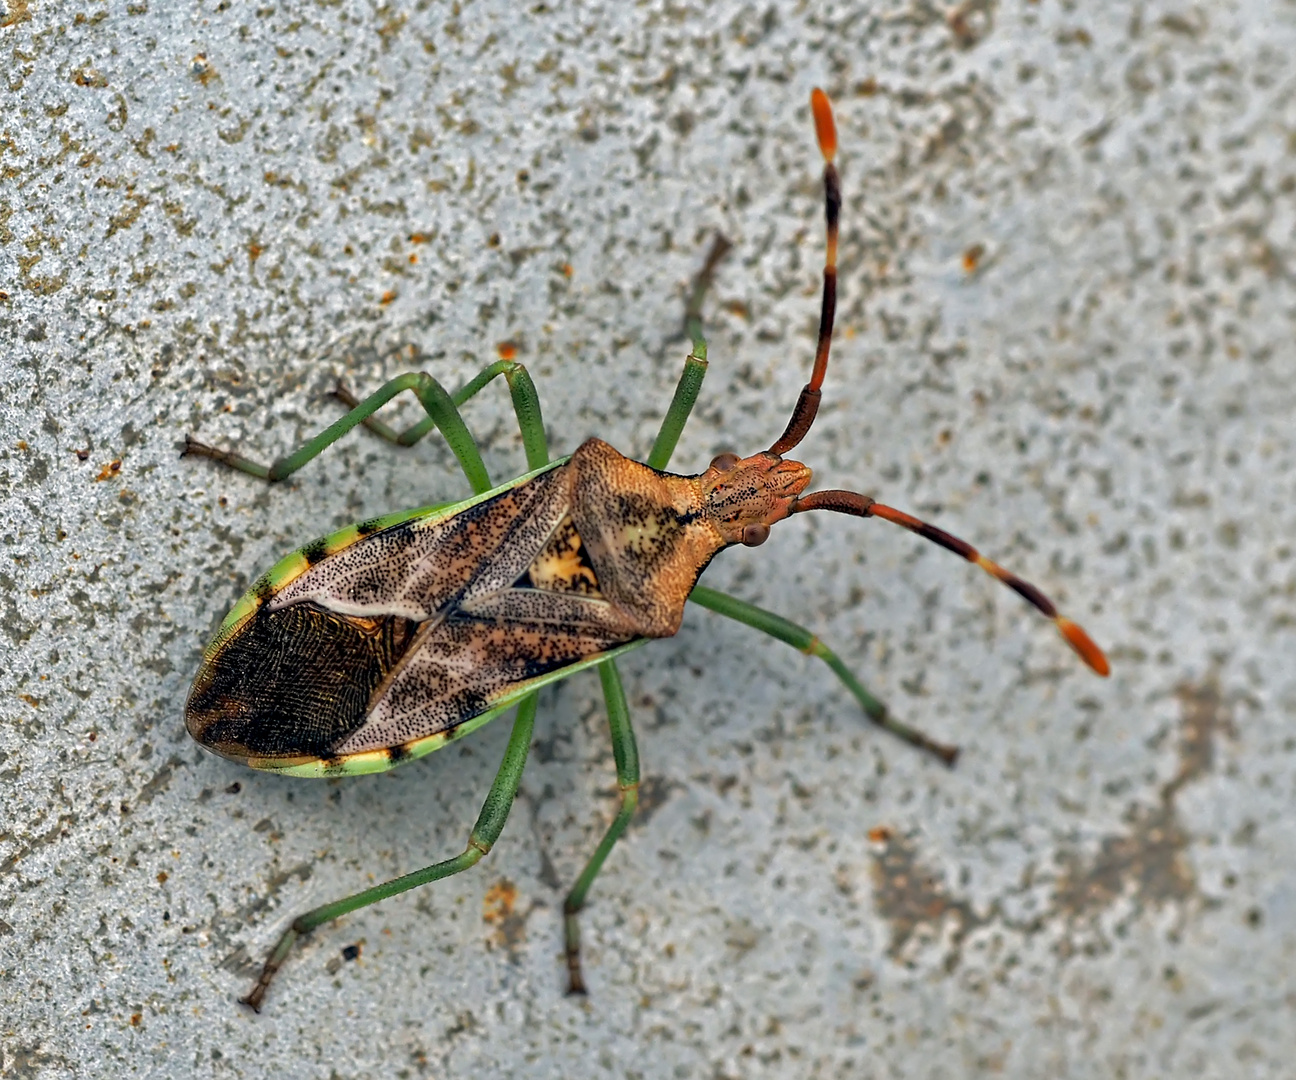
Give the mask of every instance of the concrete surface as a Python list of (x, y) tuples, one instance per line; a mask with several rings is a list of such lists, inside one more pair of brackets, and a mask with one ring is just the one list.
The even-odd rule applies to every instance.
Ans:
[[(0, 605), (0, 1074), (16, 1077), (1291, 1077), (1296, 1049), (1296, 666), (1296, 379), (1292, 243), (1296, 212), (1296, 11), (1289, 2), (985, 3), (952, 18), (927, 1), (833, 5), (208, 3), (8, 2), (0, 18)], [(946, 554), (882, 523), (822, 518), (784, 524), (764, 549), (726, 554), (705, 579), (808, 623), (902, 714), (965, 750), (952, 774), (867, 728), (845, 694), (807, 657), (696, 609), (679, 635), (623, 662), (649, 780), (643, 813), (596, 886), (586, 918), (588, 1001), (562, 996), (560, 899), (611, 814), (613, 773), (592, 676), (545, 693), (524, 790), (501, 844), (476, 872), (347, 918), (297, 950), (257, 1018), (235, 1004), (279, 930), (301, 910), (459, 850), (507, 737), (506, 723), (391, 775), (326, 783), (262, 776), (203, 754), (184, 734), (181, 705), (205, 639), (249, 580), (291, 546), (354, 519), (467, 491), (440, 444), (399, 452), (361, 433), (278, 489), (176, 455), (186, 432), (273, 458), (337, 415), (325, 393), (339, 374), (363, 391), (417, 362), (454, 386), (514, 339), (541, 389), (555, 452), (594, 434), (643, 455), (679, 372), (682, 292), (717, 227), (736, 242), (711, 305), (713, 372), (675, 463), (693, 471), (718, 451), (766, 446), (782, 427), (811, 355), (823, 239), (807, 94), (818, 83), (836, 96), (845, 191), (841, 320), (825, 410), (802, 455), (825, 485), (853, 485), (936, 520), (1039, 583), (1111, 650), (1113, 678), (1094, 679), (1019, 600)], [(491, 390), (468, 411), (496, 477), (523, 461), (505, 394)]]

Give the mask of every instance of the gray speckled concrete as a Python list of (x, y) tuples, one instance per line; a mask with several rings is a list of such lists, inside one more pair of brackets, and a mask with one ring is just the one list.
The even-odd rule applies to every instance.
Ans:
[[(1290, 5), (1235, 1), (1100, 6), (1004, 0), (949, 21), (935, 4), (745, 5), (274, 4), (7, 3), (0, 29), (0, 1074), (17, 1077), (611, 1077), (1290, 1076), (1296, 1048), (1296, 546), (1295, 19)], [(176, 453), (186, 432), (272, 458), (337, 414), (324, 395), (339, 374), (364, 391), (414, 362), (457, 385), (514, 338), (540, 387), (556, 452), (596, 432), (628, 452), (646, 452), (686, 351), (677, 336), (685, 284), (717, 227), (736, 241), (712, 304), (712, 374), (676, 464), (696, 470), (716, 451), (766, 446), (782, 426), (812, 353), (821, 247), (818, 169), (805, 102), (815, 83), (836, 96), (845, 191), (840, 327), (826, 406), (803, 455), (826, 485), (854, 485), (937, 520), (1040, 583), (1111, 649), (1113, 679), (1094, 679), (1020, 601), (944, 553), (882, 523), (823, 518), (785, 524), (763, 549), (726, 554), (706, 579), (812, 625), (902, 714), (965, 748), (952, 774), (867, 728), (844, 693), (807, 657), (696, 609), (680, 634), (623, 662), (648, 777), (644, 812), (598, 883), (585, 919), (590, 1000), (563, 997), (559, 904), (613, 808), (610, 753), (591, 676), (546, 692), (524, 790), (501, 844), (476, 872), (349, 917), (297, 950), (257, 1018), (234, 1004), (278, 931), (304, 908), (459, 850), (507, 737), (506, 723), (388, 776), (319, 783), (258, 775), (199, 752), (182, 729), (182, 700), (206, 637), (249, 580), (288, 548), (346, 521), (467, 491), (441, 444), (398, 452), (362, 432), (276, 490)], [(516, 473), (522, 453), (502, 389), (469, 408), (494, 476)]]

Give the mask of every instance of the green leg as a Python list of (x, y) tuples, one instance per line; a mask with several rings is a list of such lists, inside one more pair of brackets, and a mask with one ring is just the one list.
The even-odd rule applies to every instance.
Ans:
[(527, 757), (533, 730), (538, 697), (532, 693), (520, 703), (504, 758), (464, 850), (460, 855), (317, 908), (295, 919), (272, 951), (254, 988), (241, 1002), (259, 1012), (268, 986), (298, 938), (319, 926), (361, 908), (433, 881), (451, 876), (473, 866), (489, 851), (501, 833), (514, 800)]
[(668, 411), (646, 462), (649, 466), (660, 471), (666, 469), (688, 418), (694, 406), (707, 370), (707, 349), (701, 316), (702, 301), (713, 280), (716, 266), (731, 247), (727, 239), (717, 234), (704, 265), (694, 282), (686, 310), (685, 328), (692, 341), (692, 351), (688, 358)]
[(708, 609), (762, 631), (808, 654), (822, 659), (833, 671), (857, 700), (865, 713), (872, 722), (919, 748), (932, 753), (947, 765), (954, 765), (959, 752), (957, 747), (935, 741), (922, 732), (894, 718), (884, 704), (870, 694), (837, 655), (806, 629), (780, 616), (718, 591), (699, 585), (690, 594), (689, 599)]
[(579, 929), (577, 915), (584, 905), (589, 890), (610, 852), (628, 825), (637, 806), (640, 773), (637, 746), (630, 720), (624, 690), (614, 662), (608, 661), (598, 667), (606, 702), (621, 803), (617, 814), (565, 900), (564, 907), (564, 920), (566, 955), (569, 976), (568, 994), (581, 995), (587, 993), (581, 970)]
[[(497, 377), (503, 375), (509, 388), (514, 409), (522, 436), (529, 469), (534, 470), (549, 462), (547, 444), (538, 397), (533, 383), (524, 365), (512, 360), (499, 360), (486, 368), (467, 384), (451, 396), (455, 406), (461, 406)], [(370, 430), (391, 442), (406, 447), (416, 442), (436, 426), (431, 416), (400, 432), (373, 417), (368, 417), (363, 422)], [(333, 394), (351, 409), (361, 403), (340, 382)]]
[(453, 399), (435, 379), (425, 373), (415, 372), (397, 377), (354, 407), (351, 411), (293, 453), (276, 461), (267, 467), (234, 452), (221, 450), (187, 439), (183, 454), (208, 457), (251, 475), (273, 482), (286, 478), (371, 415), (397, 395), (407, 390), (413, 391), (428, 414), (427, 424), (441, 430), (460, 463), (474, 491), (480, 494), (493, 486), (476, 445), (463, 420)]
[[(583, 907), (590, 889), (615, 844), (625, 831), (637, 806), (640, 774), (637, 745), (620, 676), (614, 661), (609, 660), (597, 666), (606, 703), (621, 803), (619, 810), (564, 902), (564, 930), (570, 995), (583, 995), (587, 992), (581, 968), (578, 914)], [(667, 414), (646, 463), (654, 469), (665, 470), (699, 393), (707, 368), (707, 349), (702, 327), (701, 305), (717, 266), (731, 246), (725, 237), (717, 235), (703, 268), (695, 280), (686, 311), (686, 328), (693, 345)]]

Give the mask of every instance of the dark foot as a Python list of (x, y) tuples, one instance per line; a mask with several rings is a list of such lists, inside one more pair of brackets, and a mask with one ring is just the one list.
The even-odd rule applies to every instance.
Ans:
[(197, 441), (192, 436), (186, 435), (184, 445), (181, 451), (180, 457), (194, 456), (210, 458), (219, 461), (227, 461), (229, 456), (227, 452)]
[(340, 378), (331, 394), (331, 395), (343, 403), (348, 409), (356, 407), (360, 401), (349, 390)]

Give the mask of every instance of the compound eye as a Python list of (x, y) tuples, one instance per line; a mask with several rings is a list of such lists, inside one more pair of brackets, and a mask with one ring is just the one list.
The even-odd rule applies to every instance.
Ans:
[(770, 532), (770, 527), (763, 523), (752, 523), (744, 526), (741, 542), (746, 546), (753, 547), (761, 545), (768, 539)]
[(711, 463), (710, 467), (722, 473), (726, 473), (731, 471), (736, 468), (740, 461), (739, 455), (733, 453), (722, 453), (714, 458)]

